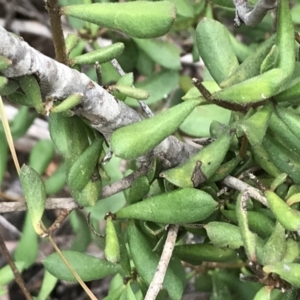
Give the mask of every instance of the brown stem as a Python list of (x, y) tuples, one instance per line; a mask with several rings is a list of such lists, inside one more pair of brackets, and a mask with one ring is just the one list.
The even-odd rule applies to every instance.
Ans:
[(32, 298), (26, 287), (22, 277), (17, 268), (10, 254), (2, 237), (0, 233), (0, 249), (4, 257), (6, 258), (7, 262), (14, 274), (15, 279), (20, 288), (25, 296), (27, 300), (32, 300)]
[(54, 47), (55, 51), (56, 59), (57, 61), (66, 65), (68, 64), (68, 59), (67, 59), (65, 42), (61, 23), (60, 14), (60, 8), (57, 0), (47, 0), (46, 5), (46, 7), (48, 11), (50, 19), (51, 29)]
[(146, 174), (148, 169), (147, 166), (142, 166), (142, 167), (133, 172), (122, 179), (114, 183), (107, 185), (102, 189), (100, 198), (103, 199), (122, 191), (130, 187), (135, 180), (139, 177)]
[[(221, 107), (235, 111), (245, 112), (250, 107), (255, 107), (261, 104), (261, 102), (257, 103), (249, 103), (241, 105), (239, 104), (227, 102), (219, 99), (214, 99), (211, 94), (205, 87), (199, 79), (193, 78), (193, 82), (195, 86), (199, 91), (205, 99), (207, 101), (213, 104), (215, 104)], [(264, 99), (263, 102), (265, 101)]]

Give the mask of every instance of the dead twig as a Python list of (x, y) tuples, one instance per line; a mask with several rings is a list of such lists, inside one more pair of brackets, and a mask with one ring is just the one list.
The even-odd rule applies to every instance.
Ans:
[(170, 225), (167, 237), (160, 260), (157, 267), (156, 271), (149, 287), (146, 295), (144, 299), (145, 300), (155, 300), (159, 292), (162, 288), (164, 279), (173, 251), (175, 245), (179, 227), (178, 225)]
[(22, 277), (15, 264), (5, 244), (5, 242), (0, 233), (0, 249), (2, 254), (6, 259), (12, 271), (13, 271), (16, 282), (19, 286), (27, 300), (32, 300), (32, 298), (26, 287)]

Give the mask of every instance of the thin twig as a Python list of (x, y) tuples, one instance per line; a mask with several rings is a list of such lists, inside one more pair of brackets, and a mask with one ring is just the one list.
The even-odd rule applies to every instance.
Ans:
[(65, 42), (61, 23), (60, 10), (60, 8), (57, 0), (48, 0), (46, 3), (46, 7), (48, 11), (50, 19), (51, 29), (56, 58), (57, 61), (62, 63), (66, 65), (68, 64), (68, 59), (67, 59)]
[(144, 299), (145, 300), (155, 300), (159, 292), (162, 288), (164, 279), (173, 251), (175, 245), (179, 227), (178, 225), (170, 225), (167, 237), (160, 260), (157, 267), (156, 271), (149, 287), (146, 295)]
[(104, 187), (103, 188), (101, 192), (101, 198), (103, 199), (122, 191), (130, 187), (135, 180), (139, 177), (146, 174), (148, 169), (146, 166), (142, 166), (142, 167), (130, 174), (118, 181), (114, 183), (108, 185)]
[(9, 222), (1, 215), (0, 216), (0, 224), (12, 234), (16, 237), (19, 238), (21, 237), (22, 233), (13, 225)]
[[(143, 110), (149, 118), (153, 117), (154, 115), (150, 108), (149, 107), (145, 102), (141, 100), (137, 100), (139, 104)], [(120, 76), (124, 76), (125, 74), (124, 70), (122, 68), (116, 59), (113, 59), (111, 62), (114, 67)]]
[[(103, 188), (101, 192), (100, 198), (103, 199), (120, 192), (130, 187), (137, 178), (146, 174), (148, 169), (147, 166), (142, 166), (142, 167), (130, 174), (118, 181), (114, 183), (108, 185)], [(64, 209), (68, 211), (79, 208), (78, 203), (72, 198), (47, 198), (45, 209)], [(27, 206), (26, 202), (0, 202), (0, 213), (5, 213), (17, 211), (23, 211), (27, 210)]]
[[(77, 202), (75, 202), (73, 198), (48, 198), (46, 202), (45, 210), (46, 209), (65, 209), (70, 210), (74, 209), (79, 208), (79, 206)], [(26, 202), (0, 202), (0, 213), (5, 213), (19, 211), (24, 211), (28, 209), (27, 206)]]
[(2, 237), (0, 233), (0, 248), (2, 255), (6, 258), (7, 262), (9, 265), (14, 274), (15, 279), (20, 288), (25, 296), (27, 300), (32, 300), (32, 298), (26, 287), (22, 277), (15, 264), (10, 254)]
[(258, 201), (264, 205), (268, 207), (269, 207), (267, 200), (262, 194), (261, 191), (236, 178), (231, 176), (227, 176), (226, 178), (222, 180), (222, 183), (227, 186), (235, 189), (236, 190), (243, 191), (247, 189), (248, 193), (249, 193), (250, 197)]

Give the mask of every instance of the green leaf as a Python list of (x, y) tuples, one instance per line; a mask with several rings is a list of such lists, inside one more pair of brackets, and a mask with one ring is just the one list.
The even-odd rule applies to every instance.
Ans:
[(225, 88), (235, 84), (237, 84), (251, 78), (260, 74), (261, 65), (271, 49), (274, 44), (276, 39), (276, 35), (272, 35), (272, 36), (262, 43), (259, 47), (252, 51), (252, 52), (233, 73), (220, 84), (221, 87)]
[(100, 153), (102, 149), (103, 139), (101, 138), (95, 138), (91, 145), (80, 155), (72, 165), (68, 173), (67, 180), (69, 185), (72, 192), (81, 192), (90, 180), (95, 170), (99, 157)]
[(287, 247), (285, 235), (285, 228), (277, 221), (271, 236), (269, 238), (263, 248), (262, 262), (261, 260), (260, 264), (263, 265), (268, 265), (276, 263), (282, 260), (283, 257), (286, 252)]
[(81, 103), (82, 95), (81, 93), (75, 93), (70, 95), (59, 104), (51, 108), (51, 112), (54, 113), (68, 112), (68, 110), (80, 104)]
[(91, 241), (91, 231), (87, 223), (86, 218), (82, 213), (77, 211), (73, 211), (69, 216), (69, 219), (73, 230), (75, 234), (75, 236), (73, 240), (72, 241), (71, 250), (80, 252), (84, 252)]
[[(152, 75), (143, 81), (135, 83), (136, 88), (140, 88), (149, 92), (150, 96), (146, 101), (147, 105), (151, 105), (164, 98), (171, 92), (172, 92), (178, 84), (179, 76), (178, 72), (166, 70), (156, 73)], [(127, 97), (125, 103), (131, 106), (139, 106), (138, 102), (134, 98)]]
[(203, 60), (207, 68), (212, 76), (218, 84), (227, 78), (239, 65), (235, 52), (232, 45), (226, 28), (220, 23), (214, 20), (205, 18), (198, 24), (196, 31), (197, 45), (199, 52), (200, 56)]
[(231, 141), (232, 135), (229, 130), (222, 130), (222, 135), (214, 141), (209, 145), (200, 150), (200, 151), (183, 163), (176, 167), (165, 171), (160, 174), (160, 177), (165, 178), (166, 180), (179, 187), (196, 187), (210, 178), (216, 171), (220, 166), (229, 148)]
[[(273, 221), (267, 216), (257, 211), (248, 211), (247, 214), (247, 218), (250, 230), (257, 234), (263, 238), (265, 238), (269, 237), (272, 233), (273, 229), (275, 225)], [(235, 210), (226, 210), (222, 209), (221, 211), (224, 216), (231, 221), (235, 223), (237, 223), (238, 222), (237, 217)]]
[(209, 222), (204, 228), (206, 229), (207, 233), (208, 236), (211, 242), (218, 247), (227, 247), (231, 249), (237, 249), (243, 246), (242, 238), (239, 230), (238, 226), (233, 225), (228, 223), (220, 222)]
[(170, 42), (158, 40), (152, 40), (134, 39), (135, 43), (154, 61), (164, 67), (168, 69), (178, 70), (181, 68), (180, 59), (180, 49)]
[(111, 216), (109, 216), (106, 220), (106, 228), (105, 233), (106, 231), (105, 242), (105, 247), (104, 251), (106, 259), (111, 262), (113, 263), (117, 263), (120, 259), (120, 246), (115, 225), (113, 221)]
[(53, 290), (57, 283), (58, 279), (52, 275), (47, 271), (45, 271), (43, 280), (42, 285), (39, 292), (38, 297), (37, 295), (37, 300), (47, 300), (50, 294)]
[(286, 77), (285, 73), (282, 69), (276, 68), (262, 74), (249, 79), (240, 83), (231, 86), (212, 94), (212, 98), (221, 101), (242, 107), (244, 106), (251, 105), (264, 102), (269, 98), (276, 94), (280, 88)]
[(32, 225), (30, 214), (27, 211), (26, 215), (25, 220), (22, 231), (22, 235), (20, 240), (14, 252), (14, 259), (17, 261), (23, 261), (24, 263), (24, 268), (27, 268), (34, 264), (35, 261), (38, 254), (39, 245), (38, 241), (38, 237)]
[(243, 130), (247, 137), (250, 143), (253, 147), (259, 146), (261, 145), (265, 135), (268, 127), (268, 123), (272, 113), (273, 109), (272, 105), (269, 103), (263, 106), (263, 107), (250, 117), (242, 122), (237, 126), (240, 127), (242, 131)]
[(39, 174), (33, 169), (27, 165), (23, 165), (20, 172), (20, 179), (24, 195), (26, 201), (33, 226), (37, 234), (45, 234), (41, 224), (41, 220), (44, 212), (46, 201), (46, 194), (44, 185), (42, 180)]
[(112, 85), (111, 84), (110, 89), (119, 93), (126, 96), (139, 100), (146, 100), (149, 98), (149, 94), (147, 91), (129, 86), (117, 84), (118, 85)]
[(202, 263), (202, 261), (209, 262), (223, 262), (236, 261), (238, 257), (236, 251), (226, 248), (220, 248), (210, 244), (205, 243), (201, 244), (180, 245), (175, 247), (173, 252), (175, 256), (181, 260), (185, 261), (194, 265), (198, 265)]
[(57, 193), (65, 186), (66, 180), (66, 173), (65, 168), (63, 163), (61, 164), (60, 164), (52, 175), (47, 179), (44, 182), (45, 187), (47, 195), (52, 195)]
[(154, 71), (155, 64), (153, 60), (143, 51), (139, 48), (138, 48), (135, 43), (135, 47), (137, 48), (137, 55), (136, 68), (140, 74), (148, 77), (151, 76)]
[[(0, 71), (4, 71), (6, 69), (10, 66), (12, 65), (12, 61), (5, 57), (1, 55), (0, 56)], [(1, 79), (5, 77), (1, 77), (0, 82), (3, 80)], [(0, 85), (1, 87), (1, 82)], [(7, 79), (6, 80), (7, 82)]]
[[(74, 269), (83, 281), (90, 281), (106, 277), (110, 275), (114, 275), (122, 271), (120, 265), (114, 264), (110, 262), (85, 254), (79, 252), (71, 251), (61, 251), (69, 263)], [(78, 281), (76, 279), (67, 267), (63, 262), (57, 253), (53, 253), (46, 258), (42, 262), (48, 272), (59, 279), (74, 282)]]
[(137, 202), (147, 195), (150, 189), (150, 184), (148, 179), (147, 176), (141, 176), (135, 180), (129, 189), (125, 190), (125, 194), (126, 200), (129, 204), (132, 204)]
[(198, 104), (198, 101), (187, 101), (173, 107), (151, 118), (121, 128), (114, 132), (111, 139), (111, 146), (116, 156), (129, 160), (142, 156), (151, 150), (166, 138), (173, 133), (184, 120)]
[(219, 270), (215, 270), (211, 272), (212, 282), (213, 287), (211, 295), (210, 300), (234, 300), (227, 285), (219, 276)]
[(291, 16), (293, 23), (300, 24), (300, 4), (298, 4), (294, 6), (291, 10)]
[(0, 83), (0, 95), (8, 95), (14, 92), (19, 88), (19, 84), (14, 80), (12, 79), (8, 80), (6, 84), (3, 84), (7, 81), (2, 79), (0, 81), (3, 83)]
[(177, 16), (187, 17), (188, 18), (192, 18), (194, 15), (194, 8), (190, 1), (182, 0), (169, 0), (176, 5), (177, 11)]
[(259, 290), (255, 296), (256, 297), (252, 300), (270, 300), (271, 298), (271, 294), (272, 288), (268, 286), (264, 286), (266, 287), (263, 287)]
[(96, 61), (100, 63), (104, 63), (110, 61), (115, 58), (123, 52), (124, 48), (124, 44), (122, 43), (115, 43), (113, 44), (96, 50), (79, 56), (77, 56), (70, 60), (70, 66), (73, 66), (77, 64), (81, 65), (84, 64), (94, 64)]
[(202, 105), (195, 108), (191, 114), (187, 117), (179, 127), (182, 132), (191, 136), (196, 137), (206, 137), (210, 136), (210, 126), (213, 120), (215, 120), (223, 124), (227, 125), (230, 119), (231, 111), (216, 105)]
[(49, 164), (52, 160), (55, 154), (55, 151), (53, 143), (49, 140), (41, 140), (37, 142), (33, 148), (30, 153), (29, 160), (29, 166), (39, 173), (38, 174), (42, 175), (46, 170)]
[(44, 105), (43, 104), (41, 92), (39, 84), (37, 80), (34, 75), (25, 75), (20, 78), (19, 83), (22, 89), (28, 98), (30, 102), (30, 106), (31, 105), (40, 113), (45, 113)]
[(236, 211), (237, 218), (240, 229), (240, 231), (242, 238), (246, 254), (249, 260), (253, 262), (256, 262), (257, 258), (256, 249), (257, 239), (257, 235), (252, 232), (249, 228), (248, 223), (247, 211), (245, 207), (244, 198), (248, 195), (242, 192), (239, 195), (237, 200)]
[(279, 56), (278, 60), (280, 70), (281, 68), (285, 72), (286, 80), (288, 80), (293, 73), (295, 66), (295, 47), (294, 28), (291, 17), (289, 5), (289, 0), (282, 0), (278, 3), (277, 16), (277, 43)]
[(165, 34), (169, 31), (176, 16), (175, 6), (171, 3), (166, 1), (156, 2), (138, 1), (136, 2), (110, 3), (97, 3), (89, 5), (75, 5), (63, 7), (61, 13), (71, 16), (112, 29), (121, 31), (133, 37), (142, 38), (152, 38), (161, 36)]
[[(9, 283), (13, 280), (15, 279), (14, 274), (11, 269), (9, 265), (6, 265), (0, 269), (0, 287)], [(22, 261), (15, 261), (16, 268), (17, 268), (19, 272), (22, 272), (24, 269), (24, 265), (26, 264)]]
[(11, 132), (13, 136), (13, 139), (16, 140), (24, 135), (32, 124), (34, 120), (37, 116), (37, 112), (32, 112), (28, 107), (22, 106), (21, 106), (17, 114), (14, 118), (11, 126), (10, 127)]
[[(166, 224), (185, 224), (203, 220), (213, 213), (217, 206), (217, 203), (210, 195), (203, 191), (190, 188), (183, 189), (180, 189), (149, 198), (141, 202), (139, 202), (123, 208), (116, 213), (116, 219), (132, 218), (151, 221)], [(201, 210), (197, 210), (196, 207), (201, 207)]]

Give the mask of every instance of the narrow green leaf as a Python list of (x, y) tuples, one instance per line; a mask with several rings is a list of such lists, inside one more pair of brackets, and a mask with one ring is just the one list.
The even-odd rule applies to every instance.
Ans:
[(58, 105), (53, 107), (51, 110), (52, 113), (59, 113), (64, 112), (72, 108), (81, 103), (82, 95), (81, 93), (75, 93), (69, 96), (65, 99)]
[(38, 174), (42, 175), (45, 171), (49, 164), (52, 160), (55, 154), (55, 151), (53, 143), (49, 140), (41, 140), (37, 142), (33, 148), (30, 153), (29, 160), (29, 166), (35, 170)]
[(26, 201), (33, 226), (37, 234), (41, 235), (45, 232), (41, 226), (41, 220), (44, 212), (46, 200), (46, 194), (44, 185), (42, 180), (39, 174), (33, 169), (27, 165), (23, 165), (21, 169), (20, 175), (20, 179), (24, 195)]
[(231, 140), (232, 135), (229, 130), (222, 130), (222, 135), (209, 145), (200, 150), (199, 152), (187, 160), (187, 161), (175, 168), (167, 170), (160, 174), (160, 177), (164, 178), (173, 184), (180, 187), (196, 187), (210, 178), (216, 171), (220, 166), (229, 148)]
[(273, 35), (264, 42), (256, 49), (252, 51), (252, 52), (238, 68), (234, 70), (234, 72), (219, 85), (224, 88), (240, 83), (246, 80), (259, 75), (260, 73), (261, 65), (271, 49), (274, 44), (276, 39), (276, 35)]
[(184, 17), (191, 18), (194, 16), (194, 8), (190, 1), (180, 0), (169, 0), (176, 5), (177, 11), (177, 17), (180, 16)]
[(91, 236), (91, 230), (88, 225), (86, 220), (86, 216), (81, 213), (81, 212), (77, 211), (73, 211), (69, 216), (69, 218), (73, 231), (75, 234), (74, 240), (73, 238), (72, 243), (70, 250), (74, 251), (83, 252), (84, 252), (90, 243), (92, 239)]
[(226, 28), (220, 23), (212, 19), (204, 18), (198, 25), (196, 30), (197, 44), (200, 56), (203, 60), (207, 68), (212, 76), (218, 84), (227, 78), (239, 65), (236, 55), (232, 45)]
[(180, 49), (175, 46), (175, 45), (171, 43), (166, 41), (154, 40), (134, 39), (134, 40), (138, 47), (144, 51), (151, 59), (165, 68), (174, 70), (178, 70), (181, 68), (180, 59)]
[(155, 2), (141, 1), (135, 2), (111, 3), (101, 3), (66, 6), (61, 9), (61, 13), (71, 16), (112, 29), (121, 31), (133, 37), (142, 38), (152, 38), (161, 36), (165, 34), (169, 31), (176, 16), (176, 10), (174, 4), (166, 1)]
[(206, 229), (207, 233), (208, 236), (211, 242), (218, 247), (222, 248), (222, 247), (226, 248), (227, 247), (231, 249), (237, 249), (244, 245), (242, 239), (238, 226), (223, 222), (209, 222), (204, 228)]
[(241, 106), (253, 105), (255, 103), (263, 103), (269, 98), (276, 94), (281, 86), (286, 77), (286, 75), (283, 70), (276, 68), (247, 80), (224, 89), (212, 94), (212, 98), (217, 100), (226, 102), (234, 104)]
[(124, 48), (124, 44), (122, 43), (115, 43), (113, 44), (108, 46), (79, 56), (77, 56), (70, 60), (70, 65), (73, 66), (77, 64), (81, 65), (86, 64), (93, 64), (96, 62), (101, 63), (99, 64), (104, 63), (110, 61), (115, 58), (123, 52)]
[(91, 145), (80, 155), (72, 165), (68, 173), (67, 178), (68, 184), (71, 190), (75, 192), (79, 192), (83, 190), (83, 189), (88, 183), (92, 176), (95, 171), (95, 168), (97, 163), (102, 149), (103, 139), (101, 138), (95, 138)]
[[(203, 220), (213, 213), (217, 206), (217, 204), (211, 196), (203, 191), (190, 188), (186, 188), (184, 189), (179, 189), (174, 191), (149, 198), (141, 202), (139, 202), (123, 208), (116, 213), (116, 218), (118, 219), (131, 218), (145, 220), (167, 224), (185, 224)], [(197, 210), (196, 207), (201, 207), (201, 210)]]
[(240, 230), (246, 254), (249, 260), (253, 262), (256, 262), (257, 258), (256, 251), (257, 235), (250, 231), (250, 230), (248, 226), (247, 209), (243, 206), (246, 204), (242, 202), (246, 201), (244, 199), (247, 195), (243, 193), (240, 193), (237, 200), (236, 211), (236, 213)]
[(25, 75), (20, 78), (19, 83), (22, 89), (26, 95), (29, 99), (30, 103), (38, 112), (43, 114), (45, 111), (44, 105), (43, 104), (42, 97), (39, 84), (37, 80), (34, 76), (35, 75)]
[(39, 248), (38, 237), (32, 225), (30, 213), (26, 213), (25, 221), (23, 226), (21, 239), (20, 240), (14, 252), (14, 259), (17, 261), (23, 261), (24, 263), (24, 268), (27, 268), (31, 266), (35, 261), (37, 257)]
[[(179, 76), (178, 72), (174, 71), (165, 70), (158, 73), (155, 73), (143, 81), (135, 83), (135, 87), (141, 89), (148, 91), (150, 96), (147, 100), (146, 103), (149, 105), (153, 104), (160, 100), (164, 98), (173, 91), (178, 84)], [(134, 98), (127, 97), (125, 103), (131, 106), (139, 106), (138, 102)]]
[(11, 79), (4, 85), (1, 85), (0, 88), (0, 95), (5, 95), (5, 96), (10, 94), (16, 91), (19, 87), (18, 83), (15, 80)]
[(187, 101), (169, 109), (151, 118), (121, 128), (114, 132), (111, 139), (111, 146), (116, 156), (130, 160), (141, 156), (152, 150), (157, 145), (174, 132), (183, 121), (199, 103), (198, 101)]
[(252, 300), (270, 300), (271, 298), (271, 294), (272, 288), (267, 286), (266, 286), (264, 287), (263, 287), (259, 290), (255, 296), (256, 297)]
[(116, 84), (118, 85), (114, 85), (110, 86), (110, 90), (111, 89), (129, 97), (139, 100), (145, 100), (149, 98), (149, 94), (147, 91), (140, 89), (128, 86), (122, 85)]
[(247, 137), (250, 143), (253, 147), (260, 146), (266, 133), (266, 131), (268, 127), (268, 123), (272, 113), (273, 109), (272, 104), (268, 103), (265, 105), (259, 110), (257, 112), (247, 119), (241, 122), (241, 123), (237, 126), (243, 130)]
[[(12, 65), (12, 61), (5, 57), (1, 55), (0, 56), (0, 71), (4, 71), (6, 69), (10, 66)], [(0, 85), (1, 87), (1, 82)]]
[(80, 37), (77, 35), (73, 33), (69, 33), (65, 39), (66, 49), (66, 53), (69, 55), (72, 50), (76, 47), (80, 40)]
[(202, 263), (202, 261), (209, 262), (221, 262), (236, 261), (238, 257), (236, 251), (226, 248), (220, 248), (210, 244), (205, 243), (201, 244), (179, 245), (174, 248), (174, 255), (181, 260), (185, 261), (194, 265), (198, 265)]
[[(13, 280), (15, 279), (14, 274), (9, 265), (6, 265), (0, 269), (0, 287), (9, 283)], [(19, 272), (21, 272), (24, 270), (24, 266), (26, 264), (22, 261), (15, 261), (15, 264)]]
[(58, 280), (58, 279), (51, 274), (47, 271), (45, 271), (43, 280), (42, 285), (39, 292), (38, 297), (37, 295), (37, 300), (47, 300), (50, 294), (53, 290)]
[(295, 67), (295, 45), (294, 32), (294, 28), (291, 17), (289, 4), (289, 0), (282, 0), (278, 3), (277, 18), (277, 42), (279, 57), (279, 68), (283, 70), (287, 79), (292, 75)]
[[(103, 278), (112, 275), (122, 272), (120, 265), (114, 264), (110, 262), (85, 254), (79, 252), (71, 251), (62, 251), (63, 254), (83, 281), (90, 281)], [(59, 279), (74, 282), (76, 282), (76, 278), (72, 274), (65, 264), (63, 263), (61, 259), (57, 253), (53, 253), (45, 259), (42, 262), (48, 272)]]

